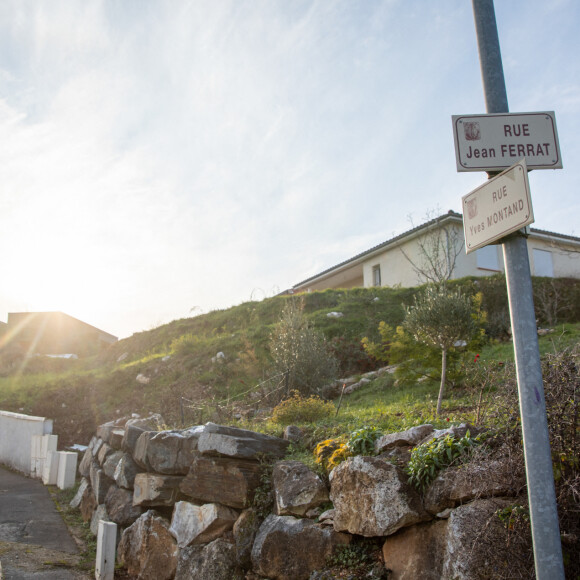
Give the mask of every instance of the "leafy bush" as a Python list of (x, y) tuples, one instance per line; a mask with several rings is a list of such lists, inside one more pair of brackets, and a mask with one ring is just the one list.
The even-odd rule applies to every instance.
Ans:
[(418, 491), (424, 492), (438, 475), (440, 471), (450, 466), (460, 458), (470, 453), (473, 448), (481, 443), (483, 439), (480, 435), (471, 439), (469, 430), (464, 437), (457, 439), (451, 435), (425, 443), (414, 448), (411, 453), (411, 457), (406, 470), (409, 476), (409, 481)]
[(332, 402), (323, 400), (319, 397), (315, 395), (305, 398), (297, 391), (293, 391), (292, 395), (287, 399), (278, 404), (273, 410), (272, 421), (281, 425), (288, 425), (296, 423), (306, 423), (315, 422), (330, 417), (335, 414), (336, 410)]
[(346, 445), (351, 455), (375, 455), (375, 441), (383, 435), (383, 431), (375, 426), (365, 426), (351, 433)]

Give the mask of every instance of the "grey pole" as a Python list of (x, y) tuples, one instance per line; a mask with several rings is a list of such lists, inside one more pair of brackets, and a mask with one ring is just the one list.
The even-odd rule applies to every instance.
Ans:
[[(564, 571), (552, 465), (540, 357), (539, 352), (527, 242), (525, 236), (520, 233), (503, 241), (503, 248), (518, 385), (528, 493), (536, 575), (538, 580), (564, 580)], [(493, 0), (472, 0), (487, 113), (502, 113), (509, 112)]]

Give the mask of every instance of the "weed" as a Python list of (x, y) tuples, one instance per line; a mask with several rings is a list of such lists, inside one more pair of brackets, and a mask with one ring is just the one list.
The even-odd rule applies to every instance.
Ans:
[(84, 548), (81, 554), (80, 567), (90, 571), (94, 566), (96, 558), (97, 541), (95, 536), (91, 533), (89, 523), (83, 521), (79, 511), (70, 507), (70, 502), (76, 493), (79, 483), (73, 487), (65, 490), (61, 490), (57, 488), (49, 487), (49, 491), (58, 511), (60, 512), (66, 524), (71, 532), (82, 544)]
[(260, 459), (260, 483), (255, 490), (252, 503), (252, 506), (260, 518), (265, 518), (272, 512), (274, 505), (274, 498), (271, 479), (272, 479), (273, 463), (264, 458)]

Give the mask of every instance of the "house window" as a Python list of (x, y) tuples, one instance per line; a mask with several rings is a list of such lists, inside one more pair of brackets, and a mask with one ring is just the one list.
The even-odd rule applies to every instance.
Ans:
[(372, 270), (372, 274), (373, 286), (381, 286), (381, 274), (380, 265), (375, 265)]
[(533, 249), (533, 253), (534, 273), (537, 276), (552, 277), (554, 276), (553, 272), (552, 253), (549, 251), (537, 249)]
[(497, 271), (500, 271), (499, 263), (498, 258), (497, 245), (489, 245), (477, 250), (476, 251), (477, 268), (481, 269)]

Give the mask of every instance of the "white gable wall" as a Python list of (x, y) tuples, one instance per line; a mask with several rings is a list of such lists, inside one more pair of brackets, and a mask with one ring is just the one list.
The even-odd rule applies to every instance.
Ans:
[[(375, 269), (380, 268), (380, 285), (392, 287), (412, 287), (425, 283), (426, 279), (416, 272), (409, 259), (419, 267), (425, 258), (421, 256), (419, 241), (433, 231), (433, 225), (428, 225), (429, 229), (420, 228), (398, 237), (378, 248), (373, 249), (304, 282), (294, 287), (293, 292), (299, 292), (321, 290), (332, 288), (373, 287), (378, 277)], [(562, 236), (548, 232), (532, 231), (527, 239), (531, 272), (532, 276), (546, 276), (580, 278), (580, 239)], [(467, 255), (463, 247), (457, 257), (452, 279), (469, 276), (480, 277), (504, 272), (503, 251), (501, 244), (488, 246)], [(460, 245), (464, 240), (462, 219), (458, 214), (454, 214), (441, 221), (442, 226), (455, 229)]]
[[(417, 239), (413, 239), (383, 251), (367, 258), (363, 263), (364, 287), (373, 287), (373, 267), (380, 266), (381, 272), (381, 286), (391, 286), (412, 287), (427, 282), (415, 270), (403, 252), (417, 265), (423, 263)], [(549, 276), (549, 261), (552, 265), (552, 276), (580, 278), (580, 245), (572, 243), (555, 242), (547, 237), (531, 234), (528, 240), (528, 246), (531, 274), (535, 276)], [(464, 247), (457, 258), (452, 278), (456, 279), (468, 276), (487, 276), (505, 272), (502, 244), (489, 246), (466, 255)], [(496, 265), (493, 269), (494, 256)]]

